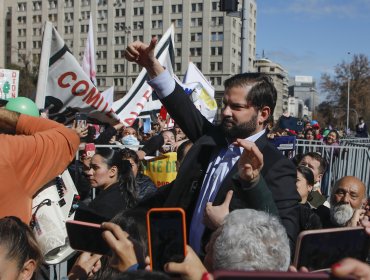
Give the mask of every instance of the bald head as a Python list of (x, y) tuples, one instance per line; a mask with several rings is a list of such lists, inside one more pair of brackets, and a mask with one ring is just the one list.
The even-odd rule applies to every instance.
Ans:
[(360, 209), (366, 201), (366, 188), (363, 182), (356, 177), (352, 176), (345, 176), (340, 179), (335, 183), (333, 191), (331, 197), (331, 204), (334, 205), (340, 203), (350, 204), (353, 210)]

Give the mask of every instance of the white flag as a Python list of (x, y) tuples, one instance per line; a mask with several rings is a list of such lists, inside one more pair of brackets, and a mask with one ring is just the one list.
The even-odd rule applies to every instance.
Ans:
[(83, 71), (88, 75), (95, 86), (97, 85), (96, 74), (96, 68), (95, 53), (94, 40), (93, 25), (92, 18), (90, 15), (88, 34), (85, 47), (84, 54), (81, 64)]
[(111, 106), (113, 105), (114, 95), (114, 86), (111, 86), (111, 87), (107, 89), (103, 92), (101, 93), (102, 95), (108, 103), (110, 107)]
[(215, 91), (214, 88), (197, 67), (191, 62), (190, 62), (186, 73), (184, 77), (182, 86), (187, 93), (191, 95), (193, 102), (198, 109), (202, 114), (205, 117), (212, 123), (217, 111), (217, 104), (214, 95)]
[[(133, 85), (125, 96), (121, 99), (113, 103), (113, 108), (125, 125), (130, 126), (132, 125), (141, 112), (156, 110), (160, 109), (162, 105), (160, 101), (152, 94), (153, 90), (146, 81), (148, 78), (147, 71), (143, 68), (139, 75), (136, 79)], [(155, 54), (160, 63), (172, 74), (173, 70), (172, 64), (174, 63), (174, 28), (172, 24), (171, 27), (167, 30), (158, 43), (155, 49)]]
[(67, 47), (55, 28), (53, 26), (52, 34), (49, 65), (46, 92), (46, 100), (50, 95), (50, 99), (57, 100), (57, 103), (62, 104), (62, 109), (58, 111), (61, 112), (68, 108), (73, 108), (83, 112), (87, 113), (89, 117), (95, 118), (100, 121), (115, 124), (119, 121), (119, 118), (107, 101), (93, 84), (90, 79), (82, 69), (75, 57), (70, 53)]

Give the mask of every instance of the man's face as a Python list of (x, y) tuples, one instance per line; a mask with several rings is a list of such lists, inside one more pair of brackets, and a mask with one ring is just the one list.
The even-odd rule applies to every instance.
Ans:
[(352, 209), (356, 210), (361, 208), (366, 199), (365, 198), (365, 190), (363, 186), (350, 178), (346, 179), (342, 179), (338, 184), (338, 185), (334, 191), (333, 197), (332, 200), (332, 204), (348, 204), (350, 205)]
[(366, 200), (365, 197), (365, 188), (362, 183), (358, 180), (350, 177), (345, 177), (338, 182), (331, 197), (331, 204), (330, 213), (331, 221), (338, 226), (346, 226), (351, 219), (353, 215), (355, 210), (362, 208)]
[(260, 113), (250, 104), (246, 101), (246, 97), (252, 86), (247, 86), (243, 87), (234, 87), (226, 89), (223, 100), (222, 117), (222, 121), (221, 126), (223, 130), (227, 137), (232, 139), (239, 138), (245, 138), (250, 136), (260, 131), (259, 121), (265, 121), (261, 119)]
[(317, 160), (309, 156), (304, 156), (299, 164), (300, 165), (305, 166), (311, 169), (313, 173), (315, 183), (321, 180), (322, 175), (320, 172), (320, 162)]

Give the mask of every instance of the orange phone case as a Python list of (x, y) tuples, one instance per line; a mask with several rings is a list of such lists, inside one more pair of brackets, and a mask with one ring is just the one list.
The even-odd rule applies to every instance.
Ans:
[(187, 243), (186, 228), (186, 224), (185, 219), (186, 221), (186, 216), (185, 211), (181, 208), (151, 208), (147, 213), (146, 220), (147, 224), (148, 242), (150, 261), (150, 266), (152, 271), (153, 269), (153, 258), (152, 245), (151, 234), (150, 217), (151, 213), (158, 212), (178, 212), (181, 214), (182, 218), (182, 233), (184, 242), (183, 245), (184, 256), (186, 256), (186, 247)]

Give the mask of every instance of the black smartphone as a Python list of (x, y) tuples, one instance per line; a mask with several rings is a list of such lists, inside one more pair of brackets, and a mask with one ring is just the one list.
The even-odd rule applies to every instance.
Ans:
[(181, 262), (184, 260), (186, 253), (186, 234), (185, 213), (183, 209), (179, 208), (153, 208), (148, 211), (147, 216), (147, 222), (148, 238), (151, 270), (162, 271), (164, 270), (164, 265), (169, 262)]
[(111, 249), (105, 241), (102, 236), (104, 229), (102, 229), (100, 224), (90, 223), (81, 221), (71, 220), (66, 222), (66, 227), (70, 246), (74, 249), (80, 251), (84, 251), (102, 255), (110, 255)]
[(328, 229), (310, 230), (301, 232), (298, 237), (294, 259), (294, 263), (295, 267), (299, 268), (303, 266), (307, 267), (311, 271), (330, 268), (333, 264), (346, 257), (351, 257), (361, 261), (365, 261), (368, 255), (369, 250), (370, 240), (363, 227), (346, 227), (344, 228), (336, 228)]
[(82, 128), (86, 128), (87, 126), (87, 114), (85, 113), (78, 112), (75, 114), (75, 118), (77, 126)]

